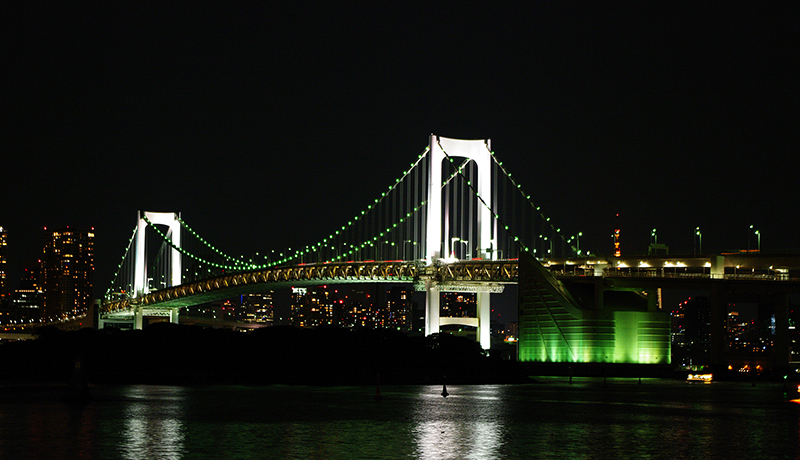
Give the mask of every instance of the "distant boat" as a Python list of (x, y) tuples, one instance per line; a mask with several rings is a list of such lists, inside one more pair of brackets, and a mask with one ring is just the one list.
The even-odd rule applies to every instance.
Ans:
[(446, 384), (443, 385), (443, 390), (441, 394), (442, 396), (446, 398), (449, 394), (446, 387)]
[(687, 379), (688, 383), (696, 382), (709, 384), (712, 383), (713, 374), (688, 374)]

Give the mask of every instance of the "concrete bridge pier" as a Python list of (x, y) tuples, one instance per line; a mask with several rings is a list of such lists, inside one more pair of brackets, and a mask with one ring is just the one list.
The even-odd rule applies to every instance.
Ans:
[(425, 287), (426, 293), (426, 305), (425, 328), (425, 336), (440, 332), (440, 301), (441, 293), (438, 287), (432, 281), (428, 280)]
[(490, 292), (480, 291), (476, 293), (477, 313), (478, 318), (477, 337), (479, 342), (484, 350), (489, 350), (491, 347), (491, 332), (490, 321), (491, 315)]
[(138, 305), (134, 310), (134, 329), (141, 330), (144, 324), (144, 316), (148, 316), (153, 317), (153, 316), (169, 318), (169, 322), (175, 324), (179, 323), (179, 307), (172, 307), (168, 309), (148, 310)]
[[(426, 303), (425, 336), (440, 332), (441, 324), (450, 325), (461, 325), (475, 327), (478, 341), (483, 349), (487, 350), (491, 348), (491, 327), (490, 325), (491, 315), (490, 291), (474, 291), (476, 295), (477, 318), (472, 318), (440, 317), (440, 302), (442, 290), (439, 286), (430, 281), (426, 282)], [(449, 292), (462, 292), (460, 291), (453, 291), (446, 289)]]
[(133, 329), (136, 330), (142, 330), (143, 328), (143, 312), (142, 307), (138, 306), (137, 305), (134, 309), (134, 322)]
[(126, 315), (122, 317), (110, 318), (104, 318), (103, 315), (98, 315), (97, 323), (98, 329), (102, 329), (108, 324), (114, 324), (127, 323), (135, 330), (139, 330), (143, 329), (145, 316), (150, 317), (164, 317), (169, 318), (169, 322), (175, 324), (179, 324), (179, 311), (180, 307), (172, 307), (167, 309), (163, 308), (153, 310), (137, 305), (131, 308), (130, 313), (130, 317)]

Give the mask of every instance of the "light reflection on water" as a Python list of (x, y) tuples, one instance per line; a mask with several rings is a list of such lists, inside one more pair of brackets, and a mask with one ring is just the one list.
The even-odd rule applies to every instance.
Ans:
[(168, 459), (181, 459), (184, 451), (184, 406), (186, 402), (186, 390), (181, 387), (170, 387), (138, 385), (123, 388), (123, 397), (130, 402), (124, 406), (122, 417), (124, 428), (121, 434), (124, 441), (120, 444), (121, 457), (125, 459), (157, 458)]
[(412, 407), (414, 420), (411, 431), (417, 447), (414, 453), (416, 458), (456, 459), (473, 458), (477, 459), (500, 458), (504, 442), (504, 411), (505, 403), (502, 396), (505, 387), (496, 385), (474, 387), (460, 386), (450, 388), (450, 396), (445, 398), (436, 392), (442, 389), (438, 387), (425, 387), (417, 396)]
[(598, 380), (586, 379), (569, 386), (563, 379), (541, 379), (545, 383), (525, 385), (448, 386), (450, 397), (441, 397), (441, 386), (382, 387), (383, 400), (374, 401), (374, 387), (201, 387), (119, 386), (91, 387), (95, 400), (82, 406), (67, 405), (59, 400), (62, 388), (44, 387), (19, 393), (19, 388), (0, 387), (0, 459), (49, 458), (111, 459), (258, 458), (337, 459), (366, 458), (477, 459), (569, 458), (586, 459), (625, 458), (797, 458), (800, 453), (800, 404), (791, 403), (778, 385), (719, 384), (696, 386), (653, 380), (640, 385), (630, 381), (609, 379), (608, 388)]

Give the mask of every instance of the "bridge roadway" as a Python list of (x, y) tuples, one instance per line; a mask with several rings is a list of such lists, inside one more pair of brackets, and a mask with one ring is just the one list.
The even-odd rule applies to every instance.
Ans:
[[(441, 260), (429, 267), (422, 261), (372, 261), (293, 265), (229, 274), (191, 282), (149, 293), (136, 299), (124, 299), (103, 302), (102, 313), (106, 316), (116, 313), (129, 313), (136, 306), (151, 310), (169, 310), (282, 287), (327, 284), (374, 283), (413, 284), (416, 290), (424, 290), (434, 285), (441, 291), (473, 292), (478, 291), (502, 292), (504, 284), (518, 282), (518, 264), (516, 260), (496, 260), (476, 259), (451, 261)], [(718, 281), (736, 282), (736, 286), (749, 286), (748, 291), (800, 293), (800, 255), (773, 255), (751, 253), (745, 254), (693, 256), (637, 256), (622, 258), (608, 258), (596, 257), (543, 261), (557, 277), (587, 277), (591, 279), (615, 279), (614, 284), (656, 285), (667, 288), (708, 290)]]

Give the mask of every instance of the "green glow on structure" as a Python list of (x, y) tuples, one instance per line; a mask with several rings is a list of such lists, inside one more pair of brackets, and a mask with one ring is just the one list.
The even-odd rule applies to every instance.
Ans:
[(547, 362), (669, 364), (671, 359), (669, 314), (656, 308), (637, 292), (612, 291), (612, 295), (606, 296), (602, 306), (592, 305), (580, 305), (562, 283), (557, 280), (528, 253), (520, 254), (519, 360), (525, 362)]

